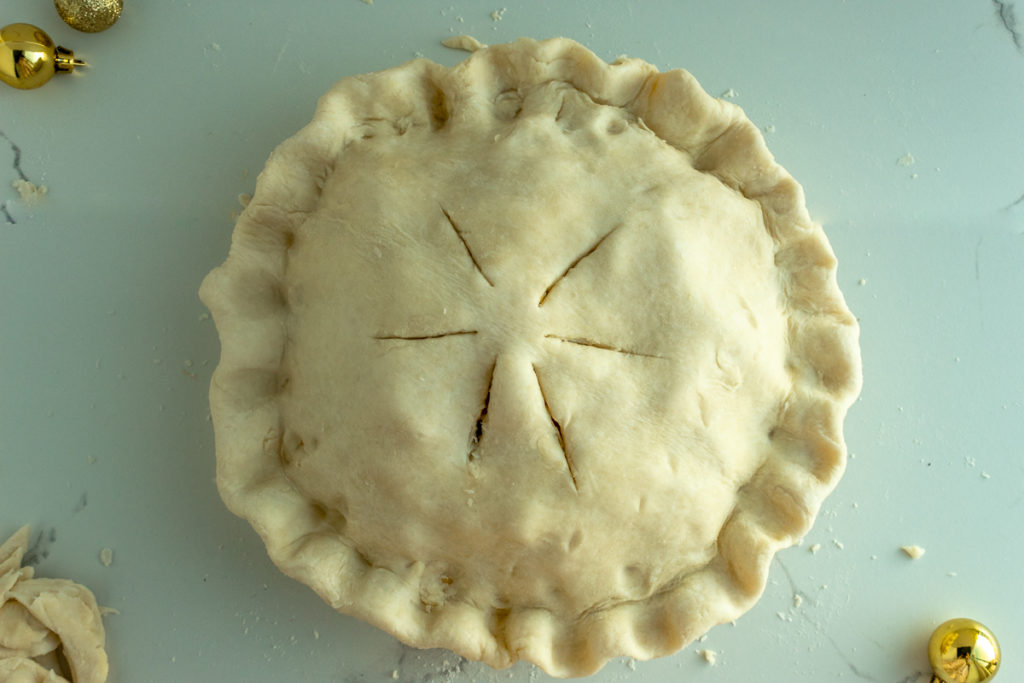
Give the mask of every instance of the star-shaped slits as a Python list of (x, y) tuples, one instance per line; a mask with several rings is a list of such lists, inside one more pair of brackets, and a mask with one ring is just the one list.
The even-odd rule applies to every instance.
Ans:
[[(536, 365), (530, 365), (536, 381), (544, 411), (551, 423), (555, 438), (562, 453), (574, 490), (579, 491), (578, 473), (567, 444), (565, 430), (552, 409), (550, 397)], [(488, 414), (491, 409), (491, 397), (499, 356), (496, 354), (487, 371), (487, 383), (479, 414), (470, 435), (467, 457), (472, 461), (479, 457), (479, 446), (486, 433)], [(586, 338), (565, 336), (547, 333), (544, 338), (556, 342), (616, 353), (631, 357), (664, 360), (664, 356), (622, 347)], [(537, 308), (542, 308), (553, 293), (583, 261), (598, 251), (615, 232), (620, 229), (621, 225), (613, 228), (604, 234), (578, 256), (546, 287), (536, 303)], [(373, 335), (376, 340), (409, 341), (425, 341), (456, 337), (474, 336), (480, 333), (478, 329), (455, 329), (402, 335), (386, 333)], [(495, 287), (495, 280), (487, 274), (474, 254), (458, 224), (447, 210), (441, 207), (441, 212), (461, 246), (461, 250), (471, 262), (477, 274), (491, 288)]]

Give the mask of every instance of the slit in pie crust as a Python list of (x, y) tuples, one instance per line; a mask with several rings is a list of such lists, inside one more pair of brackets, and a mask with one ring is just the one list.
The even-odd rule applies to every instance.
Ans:
[(608, 65), (576, 42), (523, 40), (482, 49), (452, 69), (421, 59), (387, 71), (343, 79), (322, 98), (311, 123), (273, 152), (235, 229), (229, 257), (205, 279), (201, 294), (215, 318), (223, 350), (211, 387), (219, 491), (230, 510), (252, 522), (280, 570), (312, 587), (331, 607), (374, 623), (414, 647), (442, 647), (499, 668), (525, 658), (556, 676), (585, 676), (620, 654), (645, 659), (668, 654), (750, 608), (762, 593), (773, 554), (802, 538), (846, 465), (841, 421), (861, 386), (858, 327), (836, 284), (836, 260), (822, 230), (807, 214), (801, 187), (772, 158), (755, 126), (731, 103), (711, 98), (685, 70), (661, 72), (643, 61), (625, 58)]

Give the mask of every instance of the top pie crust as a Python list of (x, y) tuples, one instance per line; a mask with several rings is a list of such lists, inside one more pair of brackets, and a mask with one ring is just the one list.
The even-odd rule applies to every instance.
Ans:
[(220, 493), (231, 510), (250, 521), (283, 572), (311, 586), (334, 608), (370, 621), (416, 647), (443, 647), (499, 668), (525, 658), (557, 676), (585, 676), (619, 654), (645, 659), (674, 652), (718, 623), (735, 619), (761, 596), (772, 555), (802, 538), (846, 465), (841, 420), (861, 387), (858, 328), (835, 282), (836, 262), (822, 229), (808, 217), (801, 187), (773, 160), (758, 131), (737, 106), (709, 97), (685, 70), (664, 72), (633, 58), (607, 64), (572, 40), (522, 41), (482, 49), (452, 69), (421, 59), (384, 72), (345, 78), (322, 97), (312, 122), (273, 152), (236, 227), (229, 259), (206, 278), (201, 291), (221, 334), (222, 354), (211, 388)]

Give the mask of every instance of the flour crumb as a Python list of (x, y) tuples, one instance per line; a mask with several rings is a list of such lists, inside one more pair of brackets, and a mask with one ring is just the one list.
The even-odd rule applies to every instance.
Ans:
[(729, 88), (718, 97), (725, 99), (730, 99), (738, 97), (739, 93), (735, 90), (733, 88)]
[(833, 543), (837, 549), (842, 550), (846, 547), (844, 545), (840, 540), (836, 539), (833, 539)]
[(362, 0), (363, 3), (367, 5), (372, 5), (374, 4), (374, 0)]
[(216, 52), (220, 52), (222, 48), (221, 48), (220, 44), (214, 42), (209, 45), (209, 48)]
[(912, 165), (917, 161), (911, 153), (907, 153), (897, 159), (897, 164), (904, 167)]
[(110, 547), (105, 547), (100, 550), (99, 555), (99, 559), (101, 563), (104, 567), (110, 567), (113, 562), (113, 551)]
[(769, 124), (764, 127), (764, 129), (765, 133), (772, 134), (776, 133), (776, 126), (773, 124)]
[(981, 476), (984, 479), (990, 479), (991, 477), (992, 476), (988, 473), (984, 471), (982, 471)]
[(315, 640), (319, 640), (320, 636), (318, 630), (314, 629), (313, 631), (313, 635)]
[(697, 654), (701, 656), (710, 667), (716, 665), (718, 653), (716, 651), (708, 649), (704, 649), (702, 650), (698, 650)]
[(101, 617), (114, 616), (118, 616), (121, 614), (119, 610), (115, 608), (106, 606), (98, 606)]
[(816, 543), (812, 545), (808, 548), (808, 549), (810, 553), (815, 554), (819, 551), (821, 547), (821, 543)]
[(504, 8), (497, 9), (491, 12), (490, 15), (492, 21), (497, 22), (501, 20), (508, 8)]
[(451, 37), (441, 41), (442, 45), (449, 48), (461, 50), (469, 52), (474, 52), (485, 48), (488, 46), (471, 36), (465, 35), (460, 35)]
[(907, 545), (900, 548), (910, 559), (917, 560), (924, 556), (926, 551), (923, 547), (916, 545)]
[(19, 196), (23, 202), (29, 205), (34, 205), (39, 203), (44, 199), (48, 192), (48, 187), (44, 185), (37, 185), (28, 180), (19, 178), (15, 180), (11, 183), (12, 188), (16, 190)]
[(859, 286), (863, 286), (867, 284), (867, 280), (868, 279), (862, 278), (858, 280), (858, 284)]
[(793, 593), (793, 604), (794, 608), (800, 608), (804, 601), (804, 597), (798, 593)]
[(391, 678), (394, 680), (398, 680), (399, 676), (399, 673), (397, 669), (393, 670), (391, 674)]

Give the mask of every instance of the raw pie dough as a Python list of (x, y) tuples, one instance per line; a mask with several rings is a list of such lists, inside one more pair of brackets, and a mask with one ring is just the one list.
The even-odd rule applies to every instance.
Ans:
[(343, 79), (321, 99), (312, 123), (274, 151), (235, 230), (231, 254), (205, 281), (201, 291), (221, 334), (222, 354), (211, 388), (220, 491), (226, 504), (260, 533), (274, 562), (341, 611), (369, 621), (416, 647), (443, 647), (499, 668), (525, 658), (557, 676), (589, 675), (618, 654), (645, 659), (674, 652), (712, 627), (746, 612), (762, 593), (773, 553), (801, 539), (846, 465), (841, 423), (861, 384), (857, 326), (835, 282), (836, 261), (822, 230), (808, 216), (800, 186), (772, 159), (759, 132), (736, 105), (710, 98), (684, 70), (664, 72), (633, 58), (607, 64), (572, 40), (523, 41), (482, 49), (452, 69), (421, 59), (388, 71)]
[(108, 673), (108, 660), (104, 649), (105, 633), (99, 608), (93, 595), (86, 587), (65, 579), (34, 578), (34, 568), (20, 566), (28, 545), (29, 529), (26, 525), (0, 546), (0, 681), (7, 683), (67, 683), (67, 679), (57, 673), (67, 664), (73, 683), (104, 683)]

